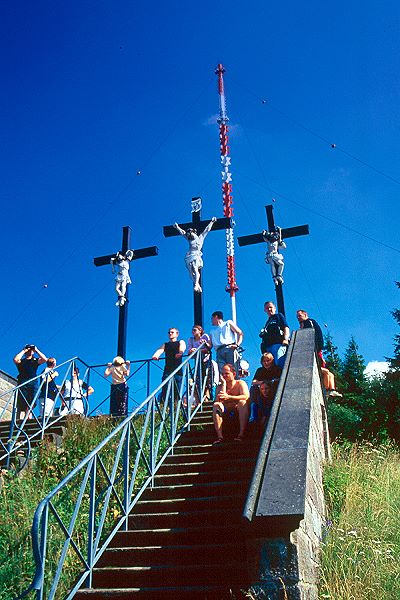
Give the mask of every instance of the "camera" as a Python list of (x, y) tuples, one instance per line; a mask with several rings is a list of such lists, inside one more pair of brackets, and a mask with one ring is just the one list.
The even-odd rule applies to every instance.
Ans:
[(26, 344), (28, 345), (25, 345), (25, 349), (28, 350), (33, 350), (35, 349), (35, 345), (30, 344)]

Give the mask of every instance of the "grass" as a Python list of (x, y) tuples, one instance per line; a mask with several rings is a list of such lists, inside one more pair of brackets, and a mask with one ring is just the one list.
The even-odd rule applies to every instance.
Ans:
[(106, 416), (90, 420), (71, 417), (68, 422), (61, 450), (45, 439), (34, 452), (33, 459), (25, 470), (17, 478), (3, 470), (1, 474), (1, 484), (0, 496), (1, 500), (0, 523), (0, 600), (9, 600), (17, 595), (31, 582), (34, 571), (30, 532), (33, 516), (38, 504), (70, 470), (74, 468), (90, 450), (94, 448), (115, 426), (115, 421)]
[(322, 561), (320, 591), (320, 598), (328, 600), (400, 600), (400, 527), (399, 523), (400, 507), (400, 449), (390, 442), (377, 445), (365, 443), (355, 445), (333, 444), (333, 462), (325, 468), (324, 482), (328, 513), (328, 523), (325, 540), (322, 546)]
[[(40, 501), (94, 448), (115, 428), (116, 421), (109, 417), (100, 417), (93, 419), (84, 419), (70, 416), (63, 439), (62, 448), (58, 448), (46, 438), (35, 451), (28, 467), (18, 477), (2, 472), (0, 524), (0, 600), (9, 600), (28, 587), (34, 575), (34, 568), (30, 532), (34, 513)], [(104, 470), (110, 475), (115, 461), (120, 437), (115, 435), (102, 449), (98, 455), (96, 482), (96, 502), (94, 520), (95, 528), (100, 523), (102, 512), (107, 502), (108, 476), (104, 474)], [(49, 510), (47, 549), (45, 567), (45, 598), (52, 583), (65, 538), (54, 514)], [(136, 415), (129, 443), (132, 469), (136, 461), (138, 469), (134, 481), (130, 481), (134, 496), (148, 475), (150, 431), (147, 429), (143, 453), (135, 459), (138, 447), (134, 430), (139, 437), (144, 424), (144, 415)], [(52, 504), (66, 527), (71, 520), (85, 470), (81, 470), (53, 499)], [(124, 494), (122, 474), (123, 468), (123, 453), (115, 465), (116, 472), (115, 489), (111, 494), (105, 517), (105, 525), (100, 539), (104, 539), (122, 515), (118, 498), (122, 499)], [(86, 557), (88, 539), (89, 484), (86, 484), (72, 536), (73, 542)], [(66, 557), (55, 598), (62, 599), (82, 569), (82, 563), (70, 544)], [(168, 446), (168, 439), (160, 415), (155, 414), (154, 431), (157, 440), (160, 431), (160, 442), (156, 458), (157, 461)], [(183, 425), (182, 415), (178, 424)]]

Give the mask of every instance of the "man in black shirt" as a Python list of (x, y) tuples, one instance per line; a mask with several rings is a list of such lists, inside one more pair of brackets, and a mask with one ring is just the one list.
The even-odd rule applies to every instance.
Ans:
[(307, 311), (302, 309), (298, 309), (297, 312), (297, 319), (300, 325), (300, 329), (311, 328), (315, 330), (315, 345), (317, 353), (321, 352), (323, 348), (324, 344), (322, 331), (317, 321), (309, 317)]
[(264, 312), (268, 314), (268, 319), (265, 324), (259, 335), (262, 340), (260, 349), (262, 354), (269, 352), (273, 355), (275, 363), (283, 369), (287, 347), (289, 343), (290, 331), (286, 319), (284, 315), (276, 312), (276, 307), (274, 303), (268, 300), (264, 305)]
[[(175, 328), (170, 328), (168, 332), (169, 341), (162, 344), (155, 352), (152, 357), (153, 360), (159, 360), (160, 356), (165, 352), (165, 364), (162, 379), (163, 382), (182, 362), (182, 357), (186, 349), (186, 343), (182, 340), (178, 340), (179, 334), (179, 330)], [(181, 372), (179, 371), (174, 377), (177, 389), (179, 389), (182, 378)], [(164, 391), (163, 397), (165, 395)]]
[[(18, 371), (17, 383), (19, 385), (36, 377), (38, 366), (46, 362), (48, 358), (34, 345), (27, 344), (14, 358), (14, 363), (16, 364)], [(32, 403), (39, 386), (39, 380), (34, 380), (20, 387), (17, 396), (17, 403), (16, 418), (23, 419), (26, 413), (30, 412), (29, 407), (33, 408)], [(35, 353), (39, 356), (35, 357)]]

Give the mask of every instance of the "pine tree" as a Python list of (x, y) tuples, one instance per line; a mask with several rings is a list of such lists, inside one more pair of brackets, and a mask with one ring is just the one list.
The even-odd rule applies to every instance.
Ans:
[[(396, 334), (394, 337), (394, 357), (389, 359), (390, 366), (393, 371), (400, 371), (400, 334)], [(394, 309), (391, 314), (394, 318), (400, 327), (400, 309)], [(400, 282), (396, 282), (397, 287), (400, 289)]]
[(361, 354), (359, 354), (359, 348), (353, 336), (350, 339), (348, 346), (345, 352), (342, 373), (346, 388), (348, 393), (357, 395), (362, 393), (365, 389), (367, 382), (364, 374), (365, 366), (365, 361)]
[(334, 374), (336, 376), (340, 375), (342, 368), (342, 361), (340, 357), (338, 352), (338, 348), (334, 345), (332, 335), (328, 332), (324, 337), (324, 357), (328, 367)]

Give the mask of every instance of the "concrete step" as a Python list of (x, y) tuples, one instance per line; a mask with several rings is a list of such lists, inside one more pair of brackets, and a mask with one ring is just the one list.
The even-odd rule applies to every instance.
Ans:
[(227, 495), (240, 492), (244, 494), (248, 488), (248, 481), (236, 481), (217, 481), (209, 483), (193, 483), (170, 486), (162, 486), (145, 491), (142, 497), (147, 500), (178, 499), (185, 498), (207, 497), (212, 496)]
[[(193, 526), (200, 526), (206, 523), (209, 525), (219, 525), (227, 520), (226, 509), (212, 508), (209, 507), (204, 510), (191, 510), (181, 511), (175, 510), (161, 512), (143, 513), (131, 514), (128, 521), (128, 526), (130, 530), (136, 530), (154, 528), (171, 528)], [(241, 506), (230, 507), (229, 520), (230, 524), (235, 523), (239, 527), (242, 523), (242, 513)]]
[(122, 566), (162, 564), (166, 565), (180, 564), (178, 565), (196, 564), (200, 562), (205, 562), (206, 559), (213, 561), (218, 560), (223, 556), (226, 561), (231, 561), (238, 557), (237, 544), (227, 543), (218, 544), (214, 543), (209, 543), (203, 544), (199, 543), (195, 545), (151, 545), (132, 547), (116, 547), (106, 550), (97, 564), (98, 567), (107, 566)]
[(240, 528), (236, 522), (228, 525), (210, 525), (179, 527), (152, 529), (131, 530), (125, 532), (119, 531), (112, 540), (112, 547), (130, 547), (152, 545), (182, 545), (204, 543), (212, 543), (219, 539), (224, 540), (237, 541), (241, 539)]
[[(232, 563), (224, 562), (222, 555), (216, 565), (209, 562), (203, 564), (171, 566), (157, 565), (142, 567), (105, 567), (93, 570), (93, 587), (106, 588), (112, 589), (117, 581), (119, 588), (128, 588), (146, 586), (151, 582), (152, 587), (159, 586), (163, 588), (171, 586), (200, 584), (204, 586), (218, 584), (223, 572), (223, 580), (233, 585), (239, 585), (246, 580), (246, 571), (243, 565), (238, 560)], [(243, 555), (244, 547), (241, 553)]]
[(153, 512), (161, 512), (163, 511), (170, 512), (175, 509), (179, 511), (198, 510), (212, 510), (218, 507), (222, 508), (231, 509), (238, 507), (242, 509), (244, 505), (244, 497), (240, 490), (235, 490), (235, 493), (222, 494), (211, 496), (195, 497), (172, 499), (165, 499), (157, 500), (152, 498), (147, 500), (142, 499), (135, 505), (134, 510), (135, 514), (139, 514)]
[(147, 600), (245, 600), (247, 594), (242, 590), (248, 584), (244, 583), (239, 586), (220, 585), (202, 585), (180, 586), (151, 587), (116, 589), (97, 589), (80, 590), (76, 593), (74, 598), (78, 600), (126, 600), (134, 598), (143, 598)]

